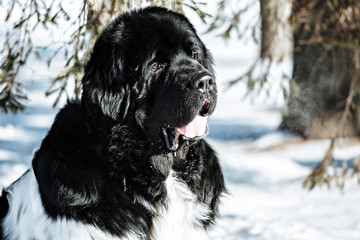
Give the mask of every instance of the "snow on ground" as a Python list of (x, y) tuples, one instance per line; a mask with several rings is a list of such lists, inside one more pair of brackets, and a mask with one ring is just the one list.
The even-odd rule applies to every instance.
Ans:
[[(276, 131), (272, 133), (265, 134), (256, 140), (246, 140), (242, 141), (236, 140), (228, 141), (213, 139), (208, 139), (218, 152), (221, 161), (230, 195), (224, 197), (221, 207), (222, 217), (212, 235), (215, 239), (263, 239), (269, 240), (322, 239), (360, 239), (360, 208), (358, 203), (360, 198), (359, 186), (353, 181), (348, 181), (343, 194), (338, 189), (317, 188), (311, 192), (302, 188), (302, 182), (309, 172), (311, 167), (315, 166), (320, 160), (330, 142), (326, 141), (315, 141), (303, 142), (296, 137)], [(342, 154), (347, 157), (359, 155), (360, 146), (356, 145), (342, 150)], [(278, 142), (283, 142), (283, 146), (279, 147)], [(295, 140), (292, 144), (290, 140)]]
[[(282, 101), (270, 101), (263, 96), (251, 100), (243, 98), (247, 88), (243, 83), (225, 92), (227, 81), (236, 77), (250, 66), (258, 54), (258, 47), (254, 44), (232, 40), (226, 43), (210, 35), (204, 35), (203, 38), (209, 49), (213, 52), (216, 63), (217, 77), (220, 91), (217, 109), (209, 121), (210, 133), (207, 139), (217, 152), (223, 169), (229, 194), (224, 196), (220, 209), (221, 216), (211, 233), (211, 239), (226, 240), (351, 240), (360, 239), (360, 187), (355, 180), (347, 181), (343, 193), (336, 189), (317, 188), (310, 192), (302, 188), (302, 181), (321, 160), (329, 144), (329, 140), (307, 141), (288, 133), (279, 131), (277, 127), (281, 120)], [(30, 101), (26, 111), (15, 116), (0, 114), (0, 187), (8, 185), (17, 178), (30, 166), (33, 153), (40, 145), (42, 139), (46, 134), (58, 109), (51, 109), (53, 99), (44, 97), (43, 92), (49, 85), (48, 77), (53, 77), (56, 71), (47, 69), (34, 58), (31, 70), (25, 70), (21, 76), (27, 82)], [(349, 162), (360, 154), (360, 143), (355, 140), (348, 145), (345, 141), (336, 148), (335, 155), (338, 160)]]

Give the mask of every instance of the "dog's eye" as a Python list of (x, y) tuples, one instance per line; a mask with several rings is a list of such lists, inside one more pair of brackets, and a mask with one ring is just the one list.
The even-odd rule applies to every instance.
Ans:
[(199, 55), (197, 51), (193, 50), (192, 51), (192, 58), (196, 60), (198, 59), (198, 55)]
[(154, 63), (151, 68), (151, 71), (155, 72), (163, 67), (158, 63)]

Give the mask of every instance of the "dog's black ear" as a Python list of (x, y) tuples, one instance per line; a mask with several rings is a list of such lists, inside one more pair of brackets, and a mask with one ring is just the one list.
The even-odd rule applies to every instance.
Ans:
[(104, 31), (95, 44), (90, 58), (87, 64), (86, 64), (84, 76), (82, 80), (83, 88), (83, 98), (99, 107), (103, 114), (117, 120), (125, 118), (130, 104), (130, 91), (128, 83), (125, 81), (124, 64), (124, 51), (123, 46), (120, 45), (118, 41), (116, 42), (110, 34), (111, 31)]

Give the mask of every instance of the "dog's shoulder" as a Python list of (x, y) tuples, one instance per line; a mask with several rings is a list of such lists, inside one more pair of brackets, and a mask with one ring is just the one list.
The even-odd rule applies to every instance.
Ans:
[(39, 155), (46, 155), (47, 152), (52, 154), (56, 159), (61, 158), (67, 162), (76, 162), (84, 160), (88, 161), (98, 154), (93, 152), (100, 150), (98, 146), (101, 144), (99, 136), (99, 131), (92, 126), (88, 116), (86, 114), (83, 105), (78, 101), (70, 101), (59, 112), (56, 116), (54, 121), (47, 135), (42, 142), (39, 150), (35, 156), (35, 158)]
[(84, 133), (80, 132), (85, 130), (87, 119), (86, 120), (85, 110), (83, 106), (80, 101), (75, 100), (71, 101), (68, 101), (66, 105), (60, 110), (56, 116), (48, 135), (54, 135), (59, 138), (62, 134), (67, 137), (69, 136), (75, 136), (79, 134), (79, 133), (84, 134)]
[(83, 107), (79, 101), (72, 101), (59, 111), (48, 134), (44, 139), (39, 149), (35, 154), (32, 164), (36, 178), (39, 184), (39, 189), (46, 212), (52, 217), (56, 218), (59, 214), (62, 215), (64, 211), (64, 206), (88, 206), (94, 204), (98, 199), (98, 192), (93, 189), (101, 189), (103, 183), (100, 179), (104, 174), (103, 152), (99, 138), (96, 132), (91, 129), (88, 125), (88, 121), (85, 116)]
[(63, 217), (91, 226), (95, 226), (105, 232), (109, 232), (114, 235), (119, 236), (125, 235), (132, 230), (138, 235), (149, 231), (150, 214), (139, 210), (139, 204), (134, 204), (130, 190), (127, 191), (126, 184), (131, 184), (129, 178), (120, 177), (112, 178), (109, 174), (109, 144), (102, 138), (101, 129), (95, 129), (88, 114), (80, 103), (74, 102), (67, 104), (58, 114), (48, 134), (33, 159), (33, 168), (39, 187), (41, 199), (46, 213), (56, 222)]

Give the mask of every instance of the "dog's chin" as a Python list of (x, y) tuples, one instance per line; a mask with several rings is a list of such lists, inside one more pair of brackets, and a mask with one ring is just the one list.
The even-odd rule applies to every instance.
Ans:
[(171, 151), (176, 151), (187, 142), (200, 140), (201, 139), (205, 137), (208, 133), (208, 126), (206, 123), (206, 127), (205, 130), (201, 135), (189, 136), (185, 135), (180, 132), (179, 128), (163, 128), (162, 131), (162, 135), (164, 139), (166, 146), (167, 149)]
[(167, 149), (171, 151), (176, 151), (186, 142), (195, 141), (203, 138), (207, 135), (209, 130), (208, 125), (208, 117), (210, 105), (206, 100), (201, 109), (192, 121), (189, 122), (184, 126), (177, 128), (172, 127), (162, 128), (161, 132)]

